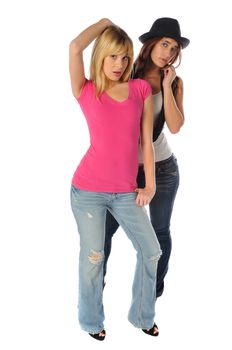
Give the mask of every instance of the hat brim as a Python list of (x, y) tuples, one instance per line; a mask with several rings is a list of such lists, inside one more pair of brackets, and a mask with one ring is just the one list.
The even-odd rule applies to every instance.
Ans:
[(144, 43), (149, 40), (152, 39), (164, 37), (168, 37), (172, 38), (178, 42), (181, 46), (183, 49), (187, 47), (189, 45), (190, 41), (190, 40), (184, 37), (181, 37), (170, 34), (154, 33), (147, 32), (139, 37), (139, 40), (143, 43)]

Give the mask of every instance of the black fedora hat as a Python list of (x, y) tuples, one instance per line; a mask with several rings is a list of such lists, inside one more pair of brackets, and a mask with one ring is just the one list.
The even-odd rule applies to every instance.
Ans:
[(190, 42), (190, 40), (184, 37), (181, 37), (181, 34), (179, 22), (176, 19), (165, 17), (156, 20), (153, 24), (149, 32), (148, 32), (144, 34), (139, 37), (139, 40), (143, 43), (150, 39), (158, 37), (169, 37), (175, 39), (181, 46), (183, 48), (187, 47)]

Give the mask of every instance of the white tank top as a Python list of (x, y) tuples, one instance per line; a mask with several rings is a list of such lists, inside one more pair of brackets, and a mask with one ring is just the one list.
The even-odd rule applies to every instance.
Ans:
[[(159, 136), (155, 142), (153, 142), (154, 149), (155, 155), (155, 162), (161, 161), (166, 159), (170, 157), (172, 155), (172, 151), (163, 132), (161, 132)], [(162, 106), (162, 95), (161, 90), (160, 92), (154, 95), (153, 94), (154, 100), (154, 126), (155, 124), (158, 116), (161, 110)], [(139, 163), (142, 164), (143, 162), (143, 158), (140, 143), (139, 145)]]

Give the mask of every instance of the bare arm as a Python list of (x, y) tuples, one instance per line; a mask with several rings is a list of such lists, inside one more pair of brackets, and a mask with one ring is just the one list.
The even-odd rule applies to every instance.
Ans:
[(84, 84), (85, 80), (85, 74), (83, 58), (83, 52), (94, 39), (105, 29), (113, 23), (108, 19), (104, 18), (92, 25), (87, 28), (82, 32), (74, 39), (71, 42), (69, 46), (69, 67), (71, 82), (72, 91), (74, 96), (77, 98), (80, 96), (81, 90)]
[(143, 155), (144, 164), (145, 180), (145, 189), (136, 189), (136, 192), (138, 192), (138, 195), (136, 199), (136, 203), (141, 206), (148, 204), (151, 200), (155, 193), (155, 176), (154, 167), (155, 169), (154, 151), (152, 142), (153, 122), (153, 99), (151, 94), (144, 102), (144, 108), (142, 117), (141, 128), (141, 147)]
[(169, 67), (165, 73), (165, 77), (163, 82), (164, 96), (164, 102), (165, 120), (168, 127), (171, 133), (177, 133), (180, 129), (184, 123), (183, 99), (183, 82), (181, 78), (179, 78), (176, 94), (174, 97), (171, 86), (172, 82), (176, 76), (174, 67)]

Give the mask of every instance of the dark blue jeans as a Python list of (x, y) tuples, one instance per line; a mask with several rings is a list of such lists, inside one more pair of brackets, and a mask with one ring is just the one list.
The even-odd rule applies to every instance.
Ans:
[[(158, 297), (162, 295), (164, 288), (164, 279), (168, 269), (168, 265), (172, 246), (172, 242), (170, 232), (170, 224), (173, 207), (174, 202), (179, 184), (179, 173), (177, 161), (174, 155), (166, 160), (162, 161), (156, 163), (156, 193), (149, 205), (150, 219), (157, 236), (162, 252), (161, 256), (158, 263), (157, 280), (157, 287), (156, 296)], [(112, 215), (107, 210), (106, 221), (105, 248), (104, 276), (105, 276), (107, 267), (107, 262), (111, 251), (112, 237), (119, 227), (118, 223)], [(140, 165), (137, 178), (138, 187), (141, 188), (145, 187), (145, 176), (143, 166)]]

